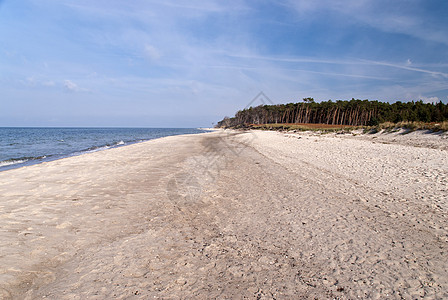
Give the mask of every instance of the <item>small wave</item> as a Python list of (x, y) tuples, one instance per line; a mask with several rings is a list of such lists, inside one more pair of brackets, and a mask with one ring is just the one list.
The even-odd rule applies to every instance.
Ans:
[(13, 159), (9, 160), (0, 161), (0, 167), (2, 167), (18, 164), (27, 162), (29, 160), (11, 160)]
[(88, 149), (73, 153), (76, 155), (84, 153), (90, 153), (105, 150), (109, 149), (112, 147), (109, 145), (105, 145), (107, 146), (96, 146), (88, 148)]
[(114, 144), (107, 144), (103, 146), (94, 146), (84, 150), (77, 152), (80, 153), (88, 153), (100, 151), (105, 150), (119, 146), (127, 144), (122, 140), (121, 141), (113, 143)]
[(124, 145), (125, 145), (130, 142), (126, 142), (122, 140), (118, 141), (120, 142), (115, 142), (111, 144), (108, 144), (100, 146), (95, 146), (75, 152), (70, 154), (70, 156), (74, 156), (81, 155), (87, 153), (91, 153), (106, 150)]
[(31, 157), (15, 158), (9, 159), (2, 161), (0, 161), (0, 167), (4, 167), (13, 165), (25, 163), (29, 161), (36, 160), (44, 159), (48, 156), (41, 156), (37, 157)]

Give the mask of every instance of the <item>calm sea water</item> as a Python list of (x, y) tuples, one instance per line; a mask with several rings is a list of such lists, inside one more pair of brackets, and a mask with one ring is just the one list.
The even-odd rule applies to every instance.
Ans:
[(162, 137), (174, 135), (201, 133), (206, 131), (199, 129), (171, 128), (0, 128), (0, 171), (67, 157), (131, 144)]

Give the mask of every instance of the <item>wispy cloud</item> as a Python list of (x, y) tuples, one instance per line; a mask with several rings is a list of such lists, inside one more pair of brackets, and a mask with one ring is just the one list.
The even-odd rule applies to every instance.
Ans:
[(154, 46), (147, 44), (146, 44), (144, 48), (145, 53), (147, 57), (151, 60), (158, 60), (161, 56), (160, 52)]
[(409, 60), (408, 60), (405, 65), (390, 63), (378, 61), (373, 61), (365, 60), (366, 63), (374, 65), (379, 65), (384, 66), (401, 69), (416, 72), (429, 74), (435, 76), (440, 76), (444, 78), (448, 78), (448, 73), (441, 72), (424, 69), (413, 67), (412, 68)]
[(73, 82), (69, 80), (65, 80), (64, 83), (64, 87), (67, 91), (71, 92), (75, 92), (79, 90), (79, 89), (78, 85)]
[(436, 103), (440, 101), (441, 100), (437, 97), (427, 97), (420, 95), (419, 99), (420, 99), (425, 103)]
[[(230, 54), (231, 57), (239, 58), (243, 59), (260, 60), (282, 63), (312, 64), (323, 65), (338, 65), (347, 66), (351, 65), (366, 66), (383, 66), (416, 72), (430, 74), (434, 76), (440, 76), (444, 78), (448, 78), (448, 73), (419, 68), (412, 66), (412, 62), (409, 58), (405, 64), (393, 63), (381, 61), (375, 61), (358, 58), (359, 59), (347, 59), (343, 60), (339, 59), (326, 59), (303, 57), (289, 57), (267, 56), (253, 55), (255, 56), (246, 55)], [(301, 70), (303, 71), (320, 73), (324, 75), (330, 75), (354, 77), (376, 79), (385, 80), (389, 80), (390, 78), (361, 75), (342, 73), (319, 72), (310, 70)], [(438, 67), (443, 66), (439, 64), (433, 66)]]
[(188, 10), (201, 11), (209, 13), (212, 12), (220, 12), (232, 10), (240, 10), (246, 8), (243, 1), (232, 1), (224, 3), (219, 1), (212, 1), (194, 0), (182, 2), (178, 1), (159, 1), (148, 1), (152, 3), (165, 6), (173, 8), (178, 8), (183, 10), (187, 9)]
[[(287, 0), (282, 3), (295, 10), (303, 18), (319, 18), (322, 12), (330, 13), (341, 18), (345, 18), (345, 22), (354, 22), (367, 25), (385, 32), (398, 33), (404, 34), (426, 40), (448, 45), (448, 39), (447, 30), (444, 24), (437, 22), (432, 13), (423, 10), (423, 1), (412, 1), (398, 0), (394, 1), (382, 0), (323, 0), (319, 1), (297, 0)], [(446, 3), (440, 2), (441, 10), (446, 9)]]
[(88, 92), (89, 90), (85, 88), (81, 88), (79, 85), (70, 80), (64, 80), (63, 84), (64, 90), (71, 93), (80, 92)]
[(294, 63), (327, 64), (336, 64), (343, 65), (354, 64), (358, 65), (367, 63), (359, 59), (353, 60), (332, 59), (305, 57), (283, 57), (273, 56), (251, 55), (244, 55), (238, 54), (230, 53), (226, 55), (231, 57), (248, 59), (261, 60), (280, 62)]
[[(27, 97), (20, 98), (21, 93), (38, 93), (43, 98), (77, 98), (78, 112), (106, 113), (100, 108), (107, 105), (108, 113), (118, 115), (123, 112), (130, 116), (146, 111), (168, 115), (174, 110), (179, 114), (231, 115), (262, 89), (276, 102), (292, 101), (310, 96), (320, 100), (353, 98), (388, 100), (447, 99), (448, 73), (447, 21), (421, 1), (351, 0), (326, 0), (316, 1), (300, 0), (262, 1), (232, 0), (224, 2), (219, 0), (201, 1), (150, 0), (118, 1), (61, 0), (57, 2), (25, 0), (4, 2), (0, 14), (5, 26), (0, 28), (0, 63), (2, 70), (0, 77), (0, 88), (18, 103), (17, 108), (23, 107)], [(29, 18), (19, 18), (20, 13), (29, 10)]]

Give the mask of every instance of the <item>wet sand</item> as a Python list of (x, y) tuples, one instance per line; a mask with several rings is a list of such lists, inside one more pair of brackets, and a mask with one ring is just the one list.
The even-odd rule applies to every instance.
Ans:
[(430, 143), (379, 142), (370, 136), (291, 134), (272, 132), (247, 132), (218, 131), (196, 135), (168, 137), (143, 143), (7, 171), (0, 174), (0, 299), (114, 299), (185, 298), (324, 299), (336, 298), (393, 299), (442, 299), (448, 297), (448, 186), (448, 153), (441, 137), (432, 137)]

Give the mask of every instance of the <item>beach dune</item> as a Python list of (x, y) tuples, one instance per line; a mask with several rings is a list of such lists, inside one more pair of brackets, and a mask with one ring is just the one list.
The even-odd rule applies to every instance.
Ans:
[(273, 132), (249, 132), (217, 131), (203, 134), (167, 137), (142, 143), (6, 171), (0, 174), (0, 299), (113, 299), (186, 298), (327, 299), (331, 298), (400, 299), (442, 299), (448, 297), (448, 219), (448, 157), (446, 148), (411, 144), (377, 141), (372, 138), (336, 135), (288, 134)]

